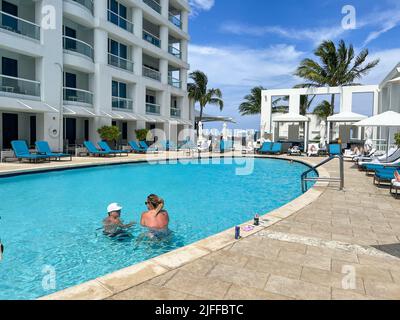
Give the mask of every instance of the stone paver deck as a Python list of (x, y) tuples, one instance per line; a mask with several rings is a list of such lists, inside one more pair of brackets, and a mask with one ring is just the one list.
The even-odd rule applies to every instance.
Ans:
[[(218, 299), (235, 300), (258, 299), (262, 300), (283, 299), (400, 299), (400, 200), (394, 199), (386, 188), (378, 188), (372, 184), (372, 178), (352, 167), (352, 163), (345, 163), (345, 190), (340, 192), (335, 184), (329, 186), (323, 194), (314, 202), (274, 225), (242, 240), (210, 254), (196, 253), (199, 258), (178, 268), (153, 266), (149, 269), (156, 277), (146, 273), (142, 279), (151, 279), (144, 282), (136, 281), (126, 282), (126, 289), (108, 299), (154, 299), (159, 300), (178, 299)], [(75, 159), (73, 165), (80, 164), (142, 160), (144, 156), (130, 156), (129, 159), (95, 160), (87, 158)], [(0, 172), (19, 170), (37, 166), (14, 164), (0, 164)], [(338, 176), (338, 163), (329, 163), (326, 167), (331, 176)], [(306, 159), (318, 164), (320, 158)], [(115, 281), (124, 281), (114, 277)], [(99, 287), (99, 292), (105, 288)], [(44, 167), (49, 165), (38, 165)]]

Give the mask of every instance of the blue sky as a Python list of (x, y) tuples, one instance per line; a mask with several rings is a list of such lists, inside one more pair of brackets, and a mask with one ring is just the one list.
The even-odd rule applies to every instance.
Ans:
[[(210, 81), (210, 86), (222, 89), (226, 106), (222, 114), (232, 116), (237, 120), (238, 124), (230, 127), (244, 129), (259, 129), (259, 117), (241, 117), (237, 110), (243, 98), (253, 86), (261, 85), (269, 89), (280, 88), (289, 88), (303, 81), (293, 76), (294, 71), (302, 59), (313, 56), (313, 50), (324, 39), (338, 40), (343, 39), (348, 43), (353, 44), (357, 51), (367, 47), (370, 52), (370, 59), (381, 58), (380, 65), (362, 80), (362, 84), (378, 84), (400, 60), (400, 0), (355, 0), (351, 1), (333, 0), (282, 0), (278, 1), (264, 0), (189, 0), (192, 7), (192, 14), (190, 20), (190, 29), (191, 41), (189, 49), (189, 60), (192, 70), (199, 69), (207, 73)], [(356, 29), (346, 30), (342, 27), (342, 8), (346, 5), (352, 5), (356, 10)], [(356, 103), (358, 112), (369, 114), (369, 97), (358, 97)], [(208, 106), (205, 113), (220, 115), (219, 110), (213, 106)]]

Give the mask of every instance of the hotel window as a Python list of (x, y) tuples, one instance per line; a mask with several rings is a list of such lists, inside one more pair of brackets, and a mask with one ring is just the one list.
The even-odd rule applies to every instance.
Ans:
[(8, 28), (13, 31), (17, 31), (18, 29), (18, 21), (15, 17), (8, 16), (11, 15), (17, 17), (18, 17), (18, 6), (15, 5), (6, 1), (2, 1), (2, 8), (1, 6), (2, 11), (8, 14), (10, 15), (8, 15), (2, 15), (2, 24), (3, 28)]
[(127, 84), (125, 83), (114, 81), (112, 81), (112, 96), (114, 97), (127, 98)]
[(111, 39), (109, 39), (109, 46), (108, 50), (111, 54), (119, 57), (125, 59), (127, 59), (127, 46), (116, 41)]
[(146, 94), (146, 103), (152, 104), (156, 104), (156, 99), (155, 95), (150, 94)]
[[(124, 29), (127, 29), (127, 22), (126, 24), (127, 16), (127, 7), (114, 0), (109, 0), (108, 3), (109, 17), (109, 21), (116, 25), (117, 25)], [(124, 19), (119, 19), (119, 17), (121, 17)]]

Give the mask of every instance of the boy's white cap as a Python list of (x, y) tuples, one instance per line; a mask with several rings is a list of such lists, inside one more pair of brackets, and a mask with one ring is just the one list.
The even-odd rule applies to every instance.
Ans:
[(111, 203), (113, 204), (110, 204), (107, 208), (108, 213), (119, 211), (123, 209), (124, 208), (119, 205), (120, 204), (115, 203)]

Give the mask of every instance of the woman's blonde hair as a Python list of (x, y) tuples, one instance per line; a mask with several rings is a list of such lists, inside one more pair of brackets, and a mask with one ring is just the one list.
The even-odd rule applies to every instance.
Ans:
[(152, 194), (147, 197), (147, 201), (153, 206), (156, 211), (156, 215), (158, 215), (164, 207), (164, 200), (156, 195), (154, 194)]

